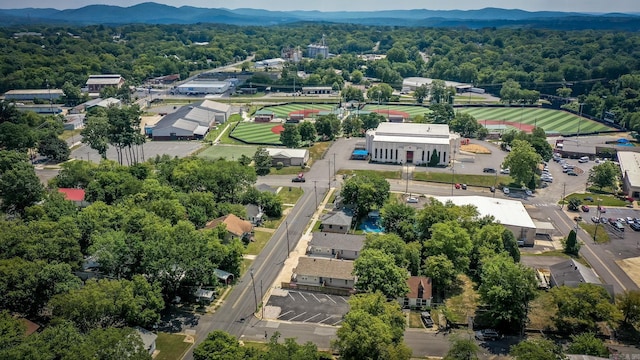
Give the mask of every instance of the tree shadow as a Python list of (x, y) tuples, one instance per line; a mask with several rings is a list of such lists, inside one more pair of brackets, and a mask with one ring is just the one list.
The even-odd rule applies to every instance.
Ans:
[(163, 314), (157, 328), (159, 332), (160, 331), (172, 333), (177, 332), (181, 332), (187, 328), (198, 326), (200, 315), (175, 309), (169, 309)]

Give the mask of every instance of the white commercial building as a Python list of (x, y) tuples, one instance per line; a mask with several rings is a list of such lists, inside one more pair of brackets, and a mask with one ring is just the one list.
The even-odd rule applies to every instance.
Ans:
[(617, 155), (619, 162), (623, 179), (623, 188), (627, 195), (628, 196), (636, 199), (640, 197), (640, 153), (625, 151), (618, 151)]
[(177, 93), (184, 94), (192, 95), (207, 94), (221, 94), (227, 91), (230, 87), (230, 82), (226, 81), (206, 81), (199, 80), (195, 81), (191, 81), (179, 86), (175, 89)]
[(433, 198), (443, 203), (450, 201), (456, 206), (472, 205), (476, 207), (480, 217), (489, 216), (493, 216), (495, 221), (503, 225), (508, 229), (512, 231), (517, 241), (524, 245), (533, 246), (535, 241), (536, 231), (536, 226), (521, 202), (517, 201), (498, 198), (478, 196), (441, 196)]
[(385, 122), (378, 125), (377, 129), (366, 131), (366, 150), (370, 153), (371, 161), (380, 163), (413, 164), (419, 165), (429, 163), (433, 153), (437, 153), (438, 161), (437, 165), (448, 165), (458, 151), (459, 147), (459, 135), (450, 132), (447, 124), (430, 124), (396, 123)]
[[(403, 79), (402, 88), (411, 91), (415, 91), (419, 87), (423, 85), (430, 86), (435, 79), (420, 77), (410, 77)], [(445, 81), (445, 87), (450, 88), (455, 88), (459, 92), (463, 90), (471, 88), (472, 85), (453, 81)]]

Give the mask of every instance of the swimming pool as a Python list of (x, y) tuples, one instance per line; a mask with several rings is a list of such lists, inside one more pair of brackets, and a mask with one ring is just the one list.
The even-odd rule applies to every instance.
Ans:
[(384, 232), (384, 228), (380, 225), (380, 223), (379, 219), (377, 219), (367, 218), (366, 220), (362, 221), (360, 225), (360, 229), (367, 233), (379, 233)]

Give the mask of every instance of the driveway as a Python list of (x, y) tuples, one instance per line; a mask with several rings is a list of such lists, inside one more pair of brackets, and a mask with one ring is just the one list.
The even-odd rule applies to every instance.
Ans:
[(273, 291), (267, 303), (265, 310), (265, 318), (273, 320), (277, 320), (308, 323), (314, 323), (335, 326), (341, 323), (344, 315), (348, 312), (349, 308), (346, 297), (312, 292), (278, 289)]

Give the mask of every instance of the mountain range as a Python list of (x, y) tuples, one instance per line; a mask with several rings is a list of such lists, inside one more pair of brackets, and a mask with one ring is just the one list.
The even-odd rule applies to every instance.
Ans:
[(571, 12), (558, 12), (548, 11), (532, 12), (514, 9), (485, 8), (478, 10), (428, 10), (424, 9), (372, 11), (338, 11), (332, 12), (310, 11), (272, 11), (257, 9), (245, 9), (201, 8), (188, 6), (176, 7), (150, 2), (127, 7), (100, 5), (92, 5), (74, 9), (59, 10), (46, 8), (0, 9), (0, 26), (35, 24), (82, 25), (102, 24), (111, 25), (136, 23), (151, 24), (177, 24), (214, 23), (236, 25), (256, 25), (269, 26), (305, 22), (341, 23), (386, 26), (439, 27), (454, 27), (477, 28), (493, 27), (532, 28), (546, 28), (568, 30), (591, 29), (602, 29), (636, 31), (640, 30), (640, 14), (622, 14), (618, 13), (598, 14)]

